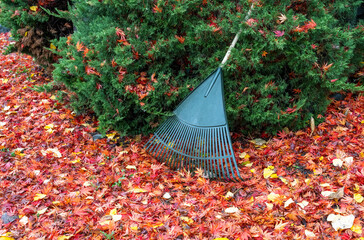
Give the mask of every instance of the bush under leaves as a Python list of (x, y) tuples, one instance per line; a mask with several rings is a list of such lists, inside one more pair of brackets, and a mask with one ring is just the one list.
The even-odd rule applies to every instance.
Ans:
[(12, 36), (16, 42), (8, 48), (8, 52), (17, 51), (28, 54), (34, 57), (37, 63), (43, 66), (50, 72), (54, 69), (52, 65), (57, 59), (57, 56), (48, 49), (51, 48), (55, 48), (50, 41), (69, 34), (73, 31), (72, 23), (66, 20), (48, 14), (45, 10), (52, 11), (54, 12), (56, 8), (60, 10), (67, 10), (70, 0), (66, 1), (62, 0), (8, 0), (2, 0), (0, 3), (1, 14), (0, 15), (0, 22), (11, 29)]
[[(231, 129), (272, 133), (285, 127), (297, 129), (308, 125), (308, 121), (312, 116), (318, 123), (330, 101), (329, 96), (332, 92), (346, 90), (359, 90), (364, 88), (356, 86), (364, 73), (359, 70), (362, 66), (363, 40), (363, 25), (352, 26), (344, 23), (355, 17), (353, 13), (362, 1), (353, 0), (333, 1), (306, 0), (257, 1), (249, 19), (244, 20), (251, 3), (247, 1), (213, 1), (201, 0), (143, 1), (75, 0), (72, 8), (67, 16), (78, 29), (75, 33), (55, 43), (61, 58), (54, 72), (54, 80), (63, 82), (74, 94), (73, 105), (77, 111), (92, 108), (98, 117), (101, 129), (114, 128), (124, 134), (146, 132), (157, 126), (196, 85), (218, 67), (236, 32), (242, 27), (242, 34), (224, 70), (226, 108)], [(350, 83), (348, 76), (353, 76)]]

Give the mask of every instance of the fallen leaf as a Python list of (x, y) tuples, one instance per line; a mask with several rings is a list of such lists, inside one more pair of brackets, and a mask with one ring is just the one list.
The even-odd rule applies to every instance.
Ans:
[(172, 198), (171, 197), (170, 193), (166, 192), (163, 196), (163, 198), (168, 200), (168, 199)]
[(25, 225), (28, 223), (28, 217), (26, 216), (22, 216), (19, 221), (20, 224)]
[(230, 207), (225, 209), (225, 213), (229, 213), (229, 214), (241, 212), (240, 211), (237, 207)]
[(44, 214), (47, 210), (48, 208), (47, 207), (42, 209), (38, 211), (37, 210), (37, 214), (42, 215), (40, 214)]
[(362, 203), (364, 199), (364, 198), (361, 194), (357, 193), (355, 193), (354, 196), (354, 200), (359, 203)]
[(336, 231), (340, 229), (350, 229), (353, 225), (355, 217), (354, 215), (349, 215), (345, 216), (333, 214), (331, 214), (327, 217), (327, 221), (331, 222), (332, 226)]
[(263, 177), (266, 179), (270, 177), (274, 172), (274, 166), (270, 166), (266, 168), (263, 170)]
[(112, 216), (112, 220), (115, 222), (120, 221), (122, 219), (122, 215), (110, 215)]
[(284, 207), (286, 208), (291, 204), (295, 202), (291, 199), (293, 198), (289, 198), (284, 204)]
[(314, 233), (308, 230), (305, 230), (305, 234), (307, 238), (315, 238), (316, 236)]
[(344, 160), (344, 161), (349, 167), (353, 162), (353, 157), (346, 157)]
[(340, 159), (337, 158), (333, 160), (333, 165), (337, 167), (342, 167), (343, 161)]
[(36, 201), (44, 198), (48, 195), (44, 194), (38, 194), (40, 193), (36, 194), (35, 198), (34, 196), (34, 201)]
[(228, 191), (224, 197), (226, 200), (229, 200), (234, 197), (234, 193), (233, 193), (229, 191)]
[(273, 202), (274, 202), (280, 198), (280, 195), (273, 192), (271, 192), (267, 197), (267, 199)]
[(350, 229), (354, 232), (358, 234), (362, 234), (362, 226), (359, 224), (355, 224), (357, 225), (353, 225)]
[(140, 188), (134, 188), (128, 191), (130, 191), (131, 192), (136, 193), (140, 193), (149, 192), (147, 190)]
[(180, 217), (182, 221), (188, 224), (189, 225), (193, 224), (194, 222), (191, 218), (182, 216), (183, 217)]
[(38, 6), (30, 6), (30, 8), (29, 6), (30, 10), (36, 12), (38, 10)]
[(300, 206), (301, 209), (304, 209), (307, 205), (308, 207), (309, 202), (308, 202), (304, 200), (301, 202), (296, 204), (299, 206)]
[(132, 169), (137, 170), (136, 166), (132, 165), (128, 165), (127, 164), (126, 169)]
[(59, 240), (66, 240), (70, 239), (73, 235), (63, 235), (61, 236), (60, 236), (56, 239)]

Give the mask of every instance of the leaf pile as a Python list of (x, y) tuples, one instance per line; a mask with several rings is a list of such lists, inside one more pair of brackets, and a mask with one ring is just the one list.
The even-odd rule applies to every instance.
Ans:
[[(147, 155), (142, 146), (148, 138), (139, 136), (119, 139), (113, 131), (104, 138), (95, 137), (97, 122), (90, 116), (76, 116), (50, 94), (35, 92), (30, 88), (48, 82), (47, 78), (32, 61), (31, 56), (12, 54), (5, 56), (1, 55), (0, 90), (0, 239), (126, 239), (307, 239), (311, 238), (336, 239), (361, 239), (364, 213), (364, 111), (364, 97), (348, 95), (345, 100), (331, 104), (326, 116), (326, 121), (314, 129), (306, 129), (296, 132), (285, 131), (269, 141), (258, 139), (248, 141), (237, 134), (233, 134), (235, 152), (245, 181), (240, 183), (230, 183), (216, 182), (205, 179), (200, 171), (194, 176), (186, 172), (174, 172)], [(8, 34), (0, 34), (0, 51), (9, 43)]]

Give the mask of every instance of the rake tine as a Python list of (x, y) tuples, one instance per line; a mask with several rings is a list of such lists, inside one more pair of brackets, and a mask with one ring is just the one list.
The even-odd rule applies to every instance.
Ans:
[(172, 150), (171, 150), (174, 144), (174, 138), (178, 131), (174, 131), (176, 128), (177, 130), (180, 123), (181, 122), (175, 121), (174, 124), (174, 128), (170, 128), (169, 135), (168, 133), (169, 138), (165, 140), (169, 141), (168, 142), (165, 147), (166, 147), (166, 151), (164, 153), (161, 157), (165, 161), (166, 165), (170, 166), (169, 163), (169, 158), (173, 152)]
[(189, 139), (191, 130), (189, 126), (185, 124), (184, 123), (183, 138), (183, 142), (181, 143), (185, 142), (185, 144), (181, 146), (181, 148), (180, 152), (181, 152), (178, 156), (175, 163), (175, 167), (178, 169), (182, 169), (184, 165), (184, 162), (185, 156), (183, 155), (186, 151), (187, 146), (189, 142)]
[(203, 165), (203, 170), (204, 174), (208, 176), (206, 168), (207, 167), (206, 156), (207, 148), (206, 139), (207, 133), (207, 129), (203, 129), (202, 137), (203, 143), (203, 150), (201, 151), (202, 155), (201, 157), (201, 161)]
[(202, 145), (201, 143), (202, 139), (202, 130), (201, 128), (199, 129), (198, 130), (197, 136), (198, 135), (197, 139), (198, 147), (195, 156), (196, 154), (197, 160), (197, 168), (201, 168), (201, 158), (199, 157), (202, 157), (201, 151)]
[(180, 124), (180, 122), (176, 121), (174, 121), (174, 127), (170, 129), (168, 136), (168, 137), (166, 140), (166, 149), (165, 153), (160, 157), (163, 158), (166, 164), (166, 165), (170, 166), (169, 163), (169, 159), (170, 155), (174, 152), (171, 149), (173, 148), (175, 140), (175, 134), (179, 131), (175, 131), (173, 130), (178, 129), (178, 127)]
[(213, 129), (208, 129), (208, 137), (210, 153), (208, 156), (209, 165), (212, 176), (218, 176), (218, 174), (217, 169), (213, 166), (215, 166), (214, 159), (215, 156), (214, 151), (213, 143), (212, 139), (212, 135)]
[(223, 132), (224, 148), (226, 150), (226, 154), (227, 158), (225, 160), (226, 162), (230, 162), (228, 163), (227, 164), (227, 171), (229, 167), (230, 165), (230, 167), (232, 178), (228, 177), (231, 179), (229, 180), (235, 179), (235, 177), (234, 170), (232, 165), (230, 156), (232, 156), (232, 153), (230, 151), (227, 140), (226, 138), (229, 137), (225, 134), (227, 134), (226, 129), (226, 127), (225, 126), (222, 130)]
[[(225, 146), (224, 139), (224, 134), (222, 132), (223, 128), (219, 128), (220, 143), (222, 156), (226, 156)], [(226, 175), (228, 181), (230, 178), (229, 170), (227, 162), (225, 157), (222, 157), (221, 160), (222, 163), (226, 172)]]
[(188, 155), (192, 156), (189, 158), (188, 165), (188, 169), (191, 173), (193, 171), (194, 167), (195, 156), (194, 153), (195, 153), (194, 149), (196, 145), (197, 130), (196, 132), (194, 128), (192, 140), (192, 144), (188, 147), (190, 147), (190, 150)]
[(222, 148), (221, 134), (220, 136), (221, 132), (220, 133), (221, 128), (218, 128), (217, 131), (218, 146), (219, 152), (219, 160), (223, 175), (223, 177), (226, 181), (227, 177), (225, 174), (224, 164), (223, 159), (224, 153), (223, 155)]
[(214, 166), (215, 170), (218, 170), (218, 178), (222, 179), (221, 178), (221, 173), (220, 166), (218, 162), (218, 152), (217, 139), (216, 128), (215, 128), (211, 130), (212, 132), (212, 136), (213, 136), (212, 140), (213, 146), (213, 156)]
[(180, 122), (179, 121), (178, 127), (179, 131), (176, 131), (176, 134), (174, 134), (174, 145), (172, 146), (171, 147), (173, 153), (169, 158), (169, 166), (173, 169), (174, 162), (176, 158), (179, 154), (179, 150), (178, 146), (181, 141), (180, 139), (182, 134), (183, 134), (183, 130), (185, 125)]
[(188, 156), (190, 152), (192, 141), (193, 143), (193, 128), (189, 126), (188, 139), (188, 141), (186, 145), (185, 144), (185, 148), (184, 152), (186, 153), (185, 160), (181, 161), (182, 165), (181, 167), (186, 169), (187, 171), (188, 169), (188, 163), (190, 160), (189, 156)]
[(180, 129), (179, 133), (176, 137), (174, 148), (175, 151), (171, 158), (170, 165), (172, 169), (175, 169), (175, 164), (177, 160), (180, 155), (181, 149), (180, 150), (181, 146), (180, 146), (183, 142), (183, 136), (185, 132), (186, 126), (184, 123), (183, 125), (180, 121)]
[[(169, 118), (156, 132), (154, 136), (148, 143), (147, 142), (148, 145), (147, 150), (149, 150), (155, 158), (157, 158), (158, 152), (163, 145), (162, 139), (158, 136), (163, 136), (163, 134), (167, 131), (168, 131), (170, 125), (173, 121), (173, 118)], [(153, 144), (153, 141), (151, 141), (154, 137), (155, 140), (160, 141), (156, 144)], [(149, 142), (151, 143), (149, 144), (148, 144)]]

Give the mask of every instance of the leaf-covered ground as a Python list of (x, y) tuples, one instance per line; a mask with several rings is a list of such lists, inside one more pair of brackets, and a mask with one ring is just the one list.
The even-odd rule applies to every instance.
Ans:
[[(54, 93), (39, 93), (30, 88), (49, 82), (48, 77), (42, 73), (29, 56), (16, 54), (6, 55), (0, 55), (0, 217), (0, 239), (202, 239), (352, 239), (363, 239), (364, 191), (364, 97), (349, 95), (342, 101), (333, 102), (327, 112), (326, 121), (318, 126), (312, 134), (310, 128), (295, 132), (281, 132), (278, 136), (266, 142), (249, 139), (234, 134), (234, 148), (245, 181), (238, 183), (211, 182), (199, 173), (193, 177), (185, 172), (174, 172), (151, 157), (142, 149), (147, 137), (119, 138), (111, 132), (107, 138), (99, 139), (94, 134), (98, 125), (91, 116), (76, 116), (56, 99)], [(7, 34), (0, 34), (0, 52), (10, 43)]]

